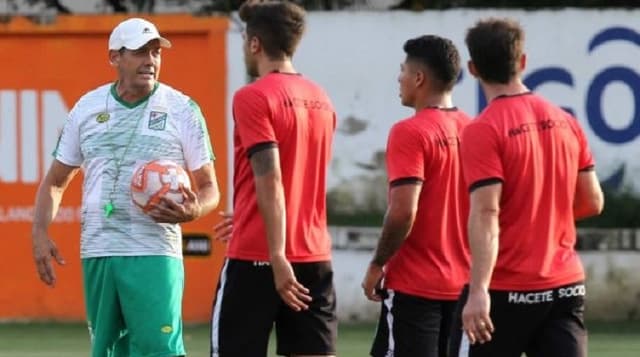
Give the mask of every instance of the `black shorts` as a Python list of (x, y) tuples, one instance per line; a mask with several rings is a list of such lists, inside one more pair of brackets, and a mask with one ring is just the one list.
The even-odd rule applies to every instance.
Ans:
[(310, 290), (311, 302), (307, 311), (295, 312), (283, 302), (275, 289), (271, 267), (268, 262), (261, 262), (227, 259), (221, 272), (212, 314), (211, 331), (211, 357), (259, 357), (266, 356), (270, 333), (275, 322), (277, 346), (277, 354), (282, 355), (334, 355), (336, 351), (337, 323), (335, 294), (331, 262), (297, 263), (292, 264), (297, 280)]
[(382, 291), (384, 299), (382, 303), (381, 312), (373, 344), (370, 352), (372, 357), (384, 357), (388, 356), (401, 357), (446, 357), (448, 343), (455, 311), (456, 301), (431, 300), (390, 290)]
[(456, 312), (456, 319), (451, 340), (450, 356), (479, 357), (491, 356), (510, 357), (520, 357), (523, 352), (529, 357), (587, 357), (587, 333), (584, 323), (585, 288), (583, 282), (579, 282), (557, 288), (539, 291), (502, 291), (490, 290), (491, 304), (490, 316), (495, 329), (491, 341), (483, 344), (470, 345), (466, 335), (462, 330), (461, 313), (468, 296), (468, 286), (463, 291)]

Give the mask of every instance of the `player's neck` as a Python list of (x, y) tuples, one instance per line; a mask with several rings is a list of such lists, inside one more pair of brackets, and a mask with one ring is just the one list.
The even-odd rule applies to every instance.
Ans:
[(512, 80), (506, 84), (487, 83), (481, 81), (481, 85), (486, 98), (488, 103), (489, 102), (498, 97), (503, 96), (511, 96), (524, 93), (529, 92), (529, 90), (522, 82), (520, 78), (517, 78)]
[(281, 73), (289, 73), (293, 74), (297, 73), (290, 59), (286, 59), (282, 60), (266, 60), (258, 63), (258, 71), (260, 78), (270, 73), (276, 72)]
[(123, 81), (119, 80), (116, 85), (116, 92), (119, 98), (124, 101), (128, 103), (133, 103), (137, 102), (146, 97), (154, 90), (155, 84), (150, 87), (143, 87), (133, 86)]
[(453, 104), (451, 92), (444, 92), (446, 93), (428, 94), (424, 96), (416, 98), (416, 101), (414, 107), (416, 113), (426, 108), (452, 108)]

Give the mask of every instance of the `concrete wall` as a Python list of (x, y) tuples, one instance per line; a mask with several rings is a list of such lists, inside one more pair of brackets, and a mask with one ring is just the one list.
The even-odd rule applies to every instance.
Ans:
[(602, 319), (640, 319), (640, 252), (623, 252), (581, 252), (581, 256), (587, 275), (587, 313), (589, 318)]
[[(587, 275), (587, 310), (588, 318), (609, 320), (640, 319), (640, 251), (606, 251), (609, 247), (632, 246), (634, 241), (640, 241), (640, 230), (581, 230), (581, 234), (588, 237), (584, 239), (595, 241), (600, 240), (601, 244), (588, 244), (588, 246), (597, 247), (602, 250), (581, 251), (580, 255)], [(368, 264), (372, 257), (374, 247), (378, 238), (379, 228), (332, 227), (331, 233), (334, 239), (334, 262), (335, 280), (338, 302), (338, 314), (341, 321), (375, 321), (379, 312), (379, 305), (369, 301), (365, 298), (360, 285)], [(615, 242), (621, 240), (620, 244)]]
[[(495, 10), (458, 10), (445, 11), (405, 12), (399, 11), (377, 12), (309, 12), (308, 29), (294, 58), (296, 69), (323, 86), (332, 98), (338, 114), (338, 129), (335, 137), (333, 159), (328, 179), (331, 192), (347, 192), (349, 200), (329, 209), (345, 211), (368, 210), (385, 196), (383, 159), (388, 131), (395, 122), (412, 114), (411, 110), (401, 105), (398, 98), (398, 77), (400, 65), (405, 56), (402, 47), (406, 40), (424, 34), (436, 34), (450, 38), (457, 45), (464, 65), (469, 58), (464, 42), (465, 30), (479, 19), (492, 16), (518, 19), (526, 31), (527, 68), (524, 74), (525, 81), (530, 88), (575, 114), (587, 136), (596, 160), (599, 177), (613, 188), (630, 187), (640, 194), (640, 161), (636, 159), (640, 149), (640, 29), (637, 20), (640, 16), (640, 10), (569, 10), (547, 11)], [(228, 93), (232, 93), (246, 83), (240, 28), (234, 24), (228, 34)], [(478, 113), (484, 106), (484, 98), (475, 79), (464, 67), (461, 78), (454, 89), (454, 104), (471, 115)]]

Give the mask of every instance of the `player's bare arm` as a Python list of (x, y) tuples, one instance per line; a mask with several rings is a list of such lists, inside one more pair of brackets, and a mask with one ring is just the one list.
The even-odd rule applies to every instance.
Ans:
[(376, 290), (384, 274), (383, 267), (387, 262), (398, 250), (410, 232), (414, 222), (417, 210), (418, 201), (422, 185), (420, 182), (416, 182), (395, 186), (390, 189), (389, 205), (385, 216), (381, 235), (372, 260), (368, 268), (364, 279), (362, 283), (362, 287), (367, 298), (373, 301), (380, 301), (381, 297), (377, 294)]
[(195, 220), (207, 214), (217, 207), (220, 199), (220, 195), (214, 167), (211, 161), (198, 169), (191, 172), (196, 190), (195, 192), (185, 186), (184, 191), (184, 201), (179, 204), (167, 198), (163, 198), (161, 204), (148, 213), (156, 222), (171, 223), (181, 223)]
[(573, 208), (574, 208), (574, 216), (576, 220), (587, 218), (593, 216), (598, 215), (602, 212), (604, 204), (604, 197), (595, 170), (590, 169), (582, 171), (578, 174), (576, 185), (576, 189)]
[(296, 311), (309, 308), (307, 304), (311, 299), (308, 289), (298, 282), (295, 276), (291, 265), (285, 256), (286, 230), (286, 215), (285, 200), (281, 174), (279, 155), (277, 148), (267, 148), (251, 154), (250, 160), (254, 176), (258, 208), (265, 224), (272, 270), (273, 270), (275, 286), (279, 294), (285, 303)]
[(490, 307), (489, 286), (493, 270), (496, 262), (499, 244), (499, 224), (500, 200), (502, 189), (502, 184), (498, 183), (477, 188), (471, 192), (469, 220), (469, 240), (472, 259), (471, 268), (471, 276), (468, 299), (462, 312), (463, 327), (467, 334), (471, 343), (483, 343), (491, 340), (491, 334), (494, 329), (493, 324), (489, 315)]
[(33, 256), (40, 279), (46, 284), (50, 286), (55, 286), (56, 280), (56, 275), (51, 260), (55, 259), (57, 263), (63, 265), (65, 262), (52, 239), (48, 236), (48, 228), (56, 215), (63, 195), (70, 182), (77, 173), (79, 168), (66, 165), (55, 159), (40, 185), (36, 197), (35, 210), (32, 231), (32, 242)]

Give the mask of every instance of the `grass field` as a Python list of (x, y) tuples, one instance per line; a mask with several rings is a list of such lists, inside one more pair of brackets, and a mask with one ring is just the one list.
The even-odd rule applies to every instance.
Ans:
[[(89, 345), (88, 333), (85, 325), (79, 324), (0, 324), (0, 357), (88, 357)], [(612, 323), (592, 322), (588, 324), (590, 332), (589, 357), (640, 357), (640, 321), (635, 322), (620, 322)], [(339, 336), (339, 357), (362, 357), (367, 355), (374, 329), (374, 325), (341, 325)], [(206, 325), (193, 325), (185, 327), (185, 342), (190, 356), (199, 357), (207, 356), (209, 348), (208, 336), (210, 328)], [(273, 351), (269, 356), (274, 356)]]

